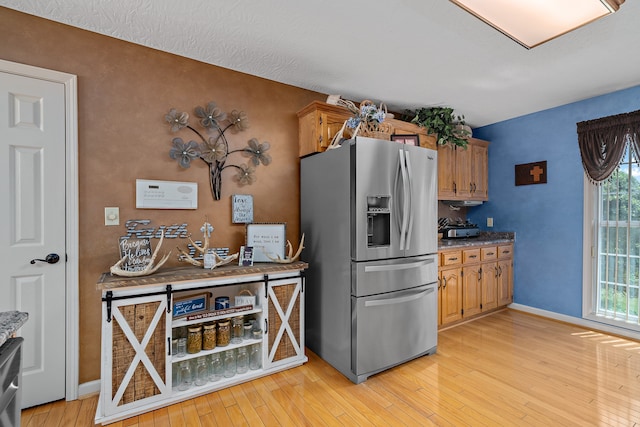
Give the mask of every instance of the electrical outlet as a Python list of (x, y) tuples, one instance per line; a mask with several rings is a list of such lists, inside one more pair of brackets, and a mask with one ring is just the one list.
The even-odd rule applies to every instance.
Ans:
[(105, 226), (110, 226), (119, 225), (119, 208), (117, 207), (105, 207)]
[(487, 227), (493, 227), (493, 218), (491, 217), (487, 217)]

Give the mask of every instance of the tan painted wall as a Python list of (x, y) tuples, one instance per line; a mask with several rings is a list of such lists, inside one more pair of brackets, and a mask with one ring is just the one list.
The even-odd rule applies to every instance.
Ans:
[[(98, 379), (100, 375), (100, 293), (96, 289), (96, 280), (118, 259), (117, 238), (124, 233), (124, 219), (150, 219), (155, 226), (187, 222), (194, 237), (200, 237), (199, 229), (206, 214), (214, 227), (213, 244), (237, 250), (244, 240), (244, 226), (232, 224), (230, 196), (234, 194), (252, 194), (254, 198), (254, 222), (287, 222), (287, 238), (294, 242), (299, 240), (299, 168), (296, 112), (313, 100), (323, 100), (324, 95), (195, 61), (67, 26), (0, 7), (0, 58), (7, 60), (78, 75), (80, 243), (80, 383)], [(222, 187), (222, 200), (213, 202), (208, 183), (208, 169), (200, 159), (185, 171), (168, 155), (173, 135), (163, 118), (171, 107), (193, 114), (193, 108), (213, 100), (226, 111), (237, 109), (247, 112), (251, 126), (247, 131), (230, 137), (230, 146), (240, 148), (252, 136), (271, 143), (272, 165), (257, 167), (257, 183), (239, 189), (232, 180), (230, 171), (226, 171)], [(199, 182), (198, 210), (136, 210), (135, 205), (135, 178)], [(104, 227), (104, 207), (120, 206), (121, 226)], [(164, 245), (175, 251), (175, 245), (187, 246), (181, 238)], [(247, 160), (235, 154), (239, 164)], [(182, 133), (183, 138), (192, 138), (186, 133)]]

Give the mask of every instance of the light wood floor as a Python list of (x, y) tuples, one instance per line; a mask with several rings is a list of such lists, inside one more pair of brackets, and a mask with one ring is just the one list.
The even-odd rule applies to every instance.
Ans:
[[(233, 425), (266, 426), (429, 426), (640, 426), (640, 343), (623, 339), (511, 310), (506, 310), (439, 333), (438, 354), (418, 359), (372, 377), (360, 385), (354, 385), (309, 350), (310, 361), (303, 366), (115, 423), (110, 426), (229, 426)], [(60, 401), (22, 411), (22, 426), (92, 426), (97, 402), (97, 395), (73, 402)]]

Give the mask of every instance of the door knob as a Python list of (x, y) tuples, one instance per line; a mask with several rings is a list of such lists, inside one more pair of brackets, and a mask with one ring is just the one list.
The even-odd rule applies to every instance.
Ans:
[(31, 259), (30, 263), (35, 265), (36, 261), (45, 262), (50, 264), (54, 264), (58, 262), (60, 258), (58, 254), (53, 253), (46, 255), (45, 259)]

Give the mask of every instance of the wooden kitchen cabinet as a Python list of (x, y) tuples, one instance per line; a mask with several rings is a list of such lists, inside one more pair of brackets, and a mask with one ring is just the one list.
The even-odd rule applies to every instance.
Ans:
[(484, 201), (488, 200), (488, 148), (489, 142), (470, 137), (466, 148), (451, 145), (447, 144), (438, 148), (438, 200), (471, 200)]
[(462, 272), (463, 285), (462, 289), (463, 295), (463, 306), (462, 317), (465, 319), (476, 315), (482, 312), (482, 292), (481, 269), (481, 265), (478, 264), (474, 265), (463, 265)]
[[(304, 351), (304, 279), (302, 271), (308, 267), (306, 263), (296, 262), (291, 264), (257, 264), (251, 267), (225, 266), (211, 270), (192, 267), (169, 269), (145, 277), (125, 278), (104, 274), (97, 285), (102, 293), (102, 351), (101, 392), (95, 419), (96, 423), (110, 423), (116, 421), (297, 366), (307, 361)], [(173, 340), (185, 330), (238, 316), (254, 319), (259, 333), (227, 345), (217, 345), (213, 348), (183, 355), (173, 354)], [(242, 348), (258, 350), (261, 367), (201, 385), (192, 385), (183, 391), (176, 384), (178, 369), (188, 363), (193, 373), (197, 362), (203, 361), (208, 363), (211, 355), (237, 351)], [(179, 317), (176, 311), (176, 300), (205, 294), (210, 303), (206, 310)], [(246, 294), (246, 290), (255, 297), (255, 304), (233, 307), (234, 295)], [(232, 307), (224, 310), (213, 310), (214, 299), (218, 296), (229, 296)]]
[(498, 276), (497, 274), (498, 305), (501, 306), (507, 305), (513, 302), (513, 256), (512, 258), (513, 245), (503, 245), (498, 247), (499, 259), (497, 263)]
[(440, 254), (440, 268), (438, 280), (439, 280), (439, 310), (438, 325), (443, 326), (458, 321), (462, 319), (462, 254), (460, 250), (454, 251), (444, 252)]
[[(297, 113), (299, 121), (299, 156), (303, 157), (311, 154), (325, 151), (332, 141), (335, 134), (339, 132), (345, 121), (353, 115), (346, 108), (318, 101), (314, 101), (305, 107)], [(392, 133), (401, 135), (418, 134), (421, 147), (436, 149), (436, 135), (428, 135), (426, 130), (414, 124), (395, 119), (388, 119), (384, 121), (391, 126)]]
[(351, 116), (348, 110), (343, 108), (319, 102), (313, 102), (298, 113), (299, 123), (299, 156), (302, 157), (309, 154), (325, 151), (331, 143), (333, 138), (341, 129), (345, 121)]
[(481, 248), (482, 274), (482, 311), (488, 311), (498, 307), (498, 268), (496, 263), (498, 251), (495, 246)]
[(503, 245), (489, 244), (454, 250), (454, 249), (440, 251), (439, 278), (439, 327), (443, 327), (476, 317), (482, 314), (505, 306), (511, 303), (513, 299), (513, 261), (512, 257), (513, 245), (509, 244)]

